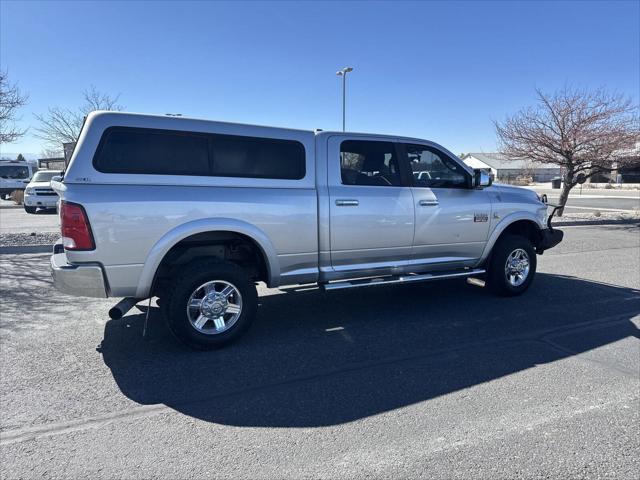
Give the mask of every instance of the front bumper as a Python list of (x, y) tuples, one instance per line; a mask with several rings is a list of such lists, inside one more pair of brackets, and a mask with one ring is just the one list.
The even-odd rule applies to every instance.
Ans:
[(107, 298), (107, 284), (101, 266), (96, 264), (69, 264), (65, 252), (59, 253), (61, 249), (61, 245), (57, 243), (54, 247), (54, 253), (51, 257), (51, 270), (55, 288), (63, 293), (78, 296), (102, 298)]
[(562, 240), (564, 235), (563, 230), (553, 229), (545, 229), (541, 230), (541, 237), (536, 249), (537, 253), (541, 253), (544, 251), (554, 247), (559, 244)]
[(25, 195), (23, 201), (25, 206), (33, 207), (52, 208), (56, 208), (59, 199), (58, 195), (54, 196)]

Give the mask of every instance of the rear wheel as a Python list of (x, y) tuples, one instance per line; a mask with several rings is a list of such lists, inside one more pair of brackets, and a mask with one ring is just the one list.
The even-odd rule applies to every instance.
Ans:
[(174, 281), (167, 299), (162, 302), (168, 326), (177, 338), (192, 348), (201, 349), (219, 348), (232, 342), (241, 336), (249, 327), (255, 317), (257, 309), (257, 294), (255, 286), (245, 271), (240, 267), (231, 263), (211, 261), (198, 261), (187, 266), (179, 277)]
[(37, 207), (33, 207), (25, 206), (24, 207), (25, 212), (31, 214), (35, 214), (37, 209)]
[(490, 290), (498, 295), (509, 296), (515, 296), (524, 293), (530, 286), (535, 274), (537, 264), (535, 251), (530, 239), (517, 235), (506, 235), (498, 240), (493, 250), (489, 261), (486, 282)]

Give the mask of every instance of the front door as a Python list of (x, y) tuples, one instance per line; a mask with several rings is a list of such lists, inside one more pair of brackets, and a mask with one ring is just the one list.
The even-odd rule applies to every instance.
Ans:
[(412, 191), (416, 208), (416, 220), (415, 235), (411, 263), (419, 265), (437, 265), (466, 266), (472, 264), (481, 257), (488, 236), (491, 213), (491, 201), (486, 191), (473, 188), (471, 174), (455, 159), (447, 153), (433, 146), (416, 144), (402, 144), (412, 171), (413, 183)]
[(328, 177), (330, 204), (330, 229), (331, 257), (333, 269), (339, 272), (391, 269), (407, 265), (410, 260), (414, 230), (414, 208), (408, 169), (402, 164), (396, 142), (385, 140), (360, 139), (356, 136), (338, 135), (330, 137), (328, 145)]

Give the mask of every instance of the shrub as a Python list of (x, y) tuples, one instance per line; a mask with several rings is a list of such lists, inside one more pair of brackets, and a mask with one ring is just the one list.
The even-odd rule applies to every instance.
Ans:
[(10, 199), (16, 203), (16, 204), (21, 205), (23, 204), (24, 196), (24, 191), (22, 190), (14, 190), (10, 195)]
[(533, 178), (529, 176), (523, 175), (521, 176), (517, 176), (515, 180), (511, 181), (512, 186), (513, 185), (520, 186), (524, 186), (531, 185), (533, 182)]

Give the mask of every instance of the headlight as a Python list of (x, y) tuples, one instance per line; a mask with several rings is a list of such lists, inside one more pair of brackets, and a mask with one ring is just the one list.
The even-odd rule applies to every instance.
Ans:
[(34, 188), (32, 187), (27, 187), (25, 191), (26, 194), (30, 194), (28, 195), (34, 194)]

